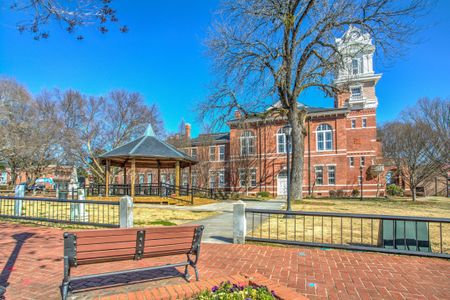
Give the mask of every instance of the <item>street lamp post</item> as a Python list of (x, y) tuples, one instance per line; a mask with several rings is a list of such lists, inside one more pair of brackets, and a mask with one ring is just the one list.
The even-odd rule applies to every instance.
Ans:
[(363, 167), (361, 164), (360, 169), (360, 201), (364, 200), (363, 199)]
[(286, 148), (287, 168), (287, 210), (288, 212), (292, 211), (291, 206), (291, 201), (290, 182), (291, 178), (290, 173), (290, 144), (291, 132), (292, 128), (288, 125), (283, 128), (283, 129), (286, 139)]

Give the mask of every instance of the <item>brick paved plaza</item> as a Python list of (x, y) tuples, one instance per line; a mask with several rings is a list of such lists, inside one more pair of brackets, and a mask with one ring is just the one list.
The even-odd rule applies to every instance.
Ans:
[[(232, 275), (258, 273), (281, 285), (292, 288), (311, 299), (450, 299), (450, 260), (402, 256), (312, 248), (290, 248), (254, 245), (234, 245), (202, 244), (201, 255), (199, 266), (201, 279), (205, 280)], [(0, 223), (0, 285), (7, 283), (6, 300), (33, 299), (59, 299), (59, 285), (62, 279), (62, 230), (52, 228), (36, 227), (7, 223)], [(182, 278), (175, 278), (150, 281), (129, 285), (123, 285), (126, 281), (168, 276), (178, 274), (176, 269), (159, 272), (136, 273), (131, 276), (118, 276), (100, 281), (84, 282), (77, 284), (76, 288), (84, 288), (115, 284), (115, 287), (98, 289), (74, 294), (73, 299), (87, 299), (102, 298), (106, 295), (122, 295), (107, 298), (114, 299), (138, 299), (145, 295), (144, 291), (157, 287), (186, 283)], [(164, 261), (155, 259), (108, 264), (84, 266), (74, 269), (74, 275), (95, 272), (104, 272), (126, 268), (141, 267)]]

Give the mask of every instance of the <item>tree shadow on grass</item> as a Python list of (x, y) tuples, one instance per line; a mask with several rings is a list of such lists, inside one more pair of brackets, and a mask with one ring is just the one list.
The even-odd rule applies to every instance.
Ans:
[(35, 234), (26, 232), (24, 233), (14, 234), (12, 237), (16, 240), (16, 244), (0, 274), (0, 299), (4, 299), (4, 295), (9, 284), (8, 281), (11, 274), (14, 268), (15, 263), (20, 252), (22, 247), (28, 238), (29, 239)]

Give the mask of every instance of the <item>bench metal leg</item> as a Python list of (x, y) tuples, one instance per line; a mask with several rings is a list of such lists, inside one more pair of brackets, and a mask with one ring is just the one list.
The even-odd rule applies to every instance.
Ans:
[(193, 267), (195, 272), (196, 281), (199, 281), (199, 273), (196, 265), (194, 263)]
[[(188, 264), (185, 268), (185, 278), (187, 273), (188, 274), (188, 266), (190, 266), (194, 269), (196, 280), (197, 281), (199, 281), (199, 273), (196, 265), (197, 261), (197, 255), (195, 260), (192, 260), (189, 254), (188, 253), (187, 257), (189, 265)], [(188, 275), (189, 277), (190, 280), (191, 276)]]
[(64, 256), (64, 274), (63, 281), (61, 287), (61, 296), (62, 300), (66, 300), (68, 295), (70, 284), (70, 271), (69, 258), (66, 256)]
[(192, 277), (189, 273), (188, 269), (188, 265), (186, 265), (185, 268), (184, 274), (185, 280), (189, 282)]

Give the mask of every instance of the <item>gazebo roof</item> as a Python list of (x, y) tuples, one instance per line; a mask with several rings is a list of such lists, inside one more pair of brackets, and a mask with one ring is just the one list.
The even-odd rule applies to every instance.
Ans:
[(161, 168), (174, 168), (176, 161), (180, 162), (180, 166), (184, 167), (196, 164), (196, 160), (169, 144), (157, 138), (154, 133), (151, 125), (149, 125), (144, 135), (132, 141), (103, 154), (100, 157), (102, 164), (106, 164), (106, 161), (109, 160), (111, 165), (119, 166), (130, 165), (133, 158), (136, 163), (136, 167), (158, 167), (158, 163)]

